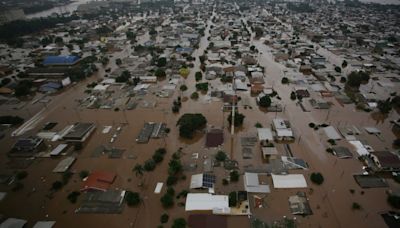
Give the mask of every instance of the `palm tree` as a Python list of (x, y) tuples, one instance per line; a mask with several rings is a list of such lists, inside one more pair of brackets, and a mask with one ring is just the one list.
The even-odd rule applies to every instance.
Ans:
[(143, 174), (144, 169), (142, 165), (138, 164), (137, 163), (133, 169), (133, 172), (134, 170), (136, 176), (140, 175), (141, 177)]

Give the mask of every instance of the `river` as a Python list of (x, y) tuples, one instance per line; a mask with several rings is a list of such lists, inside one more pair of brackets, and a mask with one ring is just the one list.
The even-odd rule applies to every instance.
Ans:
[(26, 18), (30, 19), (34, 18), (47, 17), (55, 13), (57, 14), (64, 13), (69, 13), (73, 12), (77, 9), (79, 5), (92, 1), (93, 0), (74, 0), (73, 2), (67, 5), (62, 6), (58, 6), (50, 9), (35, 13), (26, 15)]

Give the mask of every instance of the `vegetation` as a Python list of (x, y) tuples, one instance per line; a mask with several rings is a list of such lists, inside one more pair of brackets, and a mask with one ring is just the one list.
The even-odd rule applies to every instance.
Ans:
[(119, 58), (118, 57), (115, 61), (115, 64), (119, 66), (120, 65), (122, 64), (122, 60)]
[(342, 68), (346, 68), (348, 64), (346, 60), (343, 60), (342, 64)]
[(148, 159), (150, 160), (145, 161), (144, 168), (145, 171), (153, 171), (155, 169), (156, 163), (153, 159)]
[(165, 213), (163, 213), (160, 218), (160, 222), (164, 224), (165, 223), (167, 223), (169, 219), (169, 215)]
[(222, 178), (222, 184), (224, 185), (228, 185), (229, 183), (229, 181), (228, 180), (224, 178), (223, 180)]
[(392, 195), (392, 194), (388, 196), (387, 201), (391, 206), (397, 209), (400, 209), (400, 196), (394, 195)]
[(181, 171), (182, 171), (183, 167), (179, 159), (171, 159), (169, 163), (169, 167), (168, 172), (170, 175), (175, 175)]
[(236, 207), (237, 205), (237, 192), (230, 192), (229, 195), (229, 207)]
[(233, 182), (237, 182), (239, 179), (239, 175), (238, 171), (234, 170), (235, 171), (231, 171), (230, 174), (230, 181)]
[(14, 192), (16, 192), (22, 190), (24, 188), (24, 184), (20, 182), (15, 182), (15, 183), (11, 190)]
[(79, 177), (82, 179), (86, 178), (89, 174), (89, 171), (85, 170), (83, 170), (79, 173)]
[(136, 206), (141, 202), (139, 193), (135, 192), (127, 191), (125, 196), (125, 200), (126, 200), (128, 206)]
[(173, 206), (174, 202), (174, 197), (171, 195), (167, 193), (165, 193), (161, 198), (160, 200), (162, 204), (163, 207), (165, 208), (169, 208)]
[(208, 82), (204, 82), (206, 83), (197, 83), (196, 85), (196, 89), (201, 91), (206, 92), (208, 91)]
[(195, 73), (195, 80), (197, 81), (201, 81), (202, 79), (202, 73), (199, 71)]
[(181, 91), (183, 92), (187, 90), (189, 88), (185, 85), (181, 85), (180, 88)]
[(255, 125), (256, 128), (262, 128), (264, 126), (260, 123), (258, 121)]
[(313, 122), (309, 123), (308, 125), (310, 128), (314, 128), (316, 126), (315, 123), (311, 123)]
[(264, 95), (266, 96), (261, 97), (259, 101), (259, 105), (262, 107), (267, 108), (271, 106), (271, 100), (269, 96), (268, 95)]
[(383, 101), (383, 100), (378, 101), (378, 103), (377, 107), (382, 114), (388, 114), (392, 109), (392, 103), (390, 99), (390, 98), (387, 99)]
[(79, 196), (80, 196), (80, 192), (76, 191), (74, 191), (70, 193), (67, 197), (67, 198), (70, 202), (74, 204), (75, 203), (76, 203)]
[(174, 220), (171, 228), (185, 228), (187, 224), (186, 220), (183, 218), (179, 218)]
[(186, 138), (188, 139), (192, 139), (195, 131), (198, 130), (202, 128), (206, 125), (207, 121), (205, 117), (201, 114), (197, 113), (198, 114), (185, 114), (179, 118), (178, 123), (177, 121), (177, 126), (179, 126), (179, 133), (180, 137)]
[(161, 57), (163, 58), (158, 58), (157, 61), (157, 65), (156, 63), (157, 67), (163, 67), (167, 65), (167, 61), (165, 57)]
[(60, 190), (63, 186), (63, 183), (60, 181), (56, 181), (52, 183), (52, 188), (51, 189), (55, 191), (56, 191)]
[(67, 172), (63, 173), (62, 177), (62, 181), (65, 186), (69, 181), (73, 175), (74, 174), (70, 171), (65, 171)]
[(192, 98), (190, 99), (197, 100), (199, 98), (199, 94), (197, 92), (193, 92), (190, 97)]
[(25, 96), (31, 93), (31, 89), (33, 85), (33, 83), (32, 82), (27, 80), (22, 80), (24, 81), (20, 81), (15, 88), (15, 96), (19, 97), (24, 96)]
[(114, 80), (118, 83), (123, 83), (127, 82), (130, 78), (131, 77), (131, 73), (128, 71), (126, 70), (122, 72), (120, 76), (119, 76)]
[(361, 205), (355, 202), (353, 202), (352, 205), (352, 209), (355, 210), (360, 210), (361, 209)]
[(142, 165), (138, 164), (137, 163), (133, 169), (133, 172), (134, 170), (136, 176), (140, 175), (141, 176), (143, 175), (144, 169)]
[(9, 115), (5, 116), (0, 116), (0, 124), (9, 124), (13, 126), (21, 124), (24, 122), (24, 119), (18, 116), (12, 116)]
[(293, 90), (290, 95), (290, 99), (292, 100), (296, 100), (297, 97), (295, 92)]
[(190, 73), (190, 70), (186, 67), (182, 67), (181, 69), (180, 67), (179, 73), (182, 77), (186, 78)]
[(161, 78), (166, 77), (166, 74), (164, 70), (160, 68), (159, 68), (157, 69), (156, 69), (154, 74), (157, 78)]
[(347, 86), (355, 88), (359, 88), (360, 84), (364, 82), (368, 82), (370, 78), (369, 73), (362, 71), (352, 71), (348, 76), (346, 84)]
[(227, 158), (227, 157), (226, 153), (222, 151), (218, 151), (215, 157), (216, 159), (216, 160), (221, 162), (226, 160)]
[[(245, 117), (243, 114), (236, 112), (234, 118), (235, 118), (234, 121), (234, 126), (237, 127), (242, 125)], [(229, 124), (232, 124), (232, 115), (228, 115), (228, 120)]]
[(310, 178), (312, 182), (318, 185), (320, 185), (324, 182), (324, 178), (321, 173), (317, 172), (316, 174), (315, 172), (311, 174)]
[(28, 176), (28, 172), (24, 171), (19, 171), (16, 175), (16, 179), (18, 180), (22, 180), (26, 178)]
[(334, 69), (337, 73), (341, 73), (341, 68), (338, 66), (337, 65)]
[(171, 186), (177, 183), (178, 179), (176, 176), (172, 175), (168, 176), (168, 177), (166, 182), (167, 186)]
[(189, 192), (190, 191), (184, 190), (183, 190), (175, 197), (178, 199), (181, 197), (186, 197)]
[(287, 77), (283, 77), (281, 81), (282, 84), (288, 84), (289, 83), (289, 79)]

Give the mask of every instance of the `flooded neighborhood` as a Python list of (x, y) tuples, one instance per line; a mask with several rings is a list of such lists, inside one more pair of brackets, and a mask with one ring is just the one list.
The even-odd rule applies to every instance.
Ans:
[(379, 1), (337, 0), (105, 0), (101, 1), (79, 0), (5, 0), (0, 3), (0, 221), (0, 228), (102, 227), (243, 228), (295, 228), (400, 227), (400, 2), (396, 0)]

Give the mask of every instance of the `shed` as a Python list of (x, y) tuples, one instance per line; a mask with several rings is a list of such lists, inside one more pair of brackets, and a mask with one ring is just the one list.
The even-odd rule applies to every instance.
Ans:
[(329, 126), (324, 128), (323, 129), (325, 133), (329, 139), (338, 140), (342, 139), (342, 137), (340, 135), (333, 126)]
[(304, 177), (305, 176), (301, 174), (297, 174), (279, 175), (272, 174), (271, 173), (274, 186), (274, 188), (307, 188), (307, 183)]
[(66, 172), (75, 161), (76, 159), (75, 157), (71, 156), (72, 157), (68, 157), (60, 161), (57, 165), (53, 170), (53, 172), (57, 173), (61, 173)]
[(55, 224), (57, 222), (53, 221), (38, 221), (38, 223), (37, 221), (33, 227), (34, 228), (52, 228)]
[(50, 155), (53, 156), (57, 156), (61, 154), (59, 153), (61, 153), (67, 148), (68, 144), (59, 144), (58, 146), (51, 151)]
[(222, 210), (224, 211), (229, 210), (229, 200), (227, 195), (214, 195), (206, 193), (189, 193), (186, 198), (185, 211), (199, 211), (203, 210), (207, 211)]
[(26, 220), (14, 218), (9, 218), (0, 224), (0, 228), (23, 228), (27, 222)]
[(272, 141), (273, 139), (273, 137), (272, 132), (270, 128), (257, 128), (258, 137), (260, 141), (266, 140), (267, 141)]
[(269, 185), (261, 183), (260, 182), (258, 173), (252, 173), (246, 172), (244, 176), (244, 185), (245, 189), (247, 192), (258, 193), (270, 193), (270, 190)]

